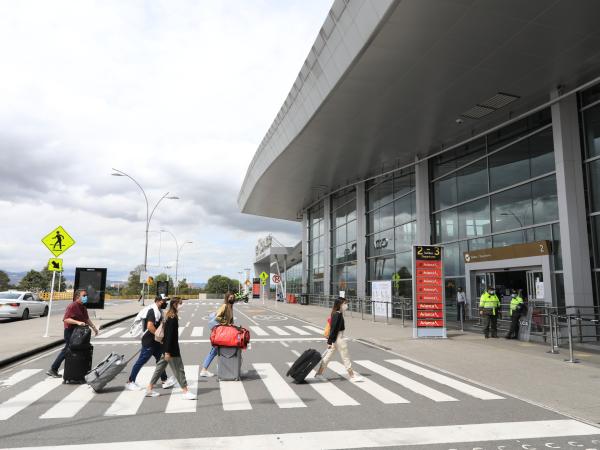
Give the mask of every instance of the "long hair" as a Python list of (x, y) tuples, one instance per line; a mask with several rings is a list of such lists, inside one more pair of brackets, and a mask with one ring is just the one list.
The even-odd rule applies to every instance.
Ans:
[(173, 297), (170, 302), (169, 308), (165, 316), (169, 319), (173, 319), (177, 318), (178, 320), (178, 312), (176, 308), (176, 305), (178, 305), (182, 303), (182, 301), (180, 297)]
[(339, 312), (343, 303), (344, 303), (347, 301), (346, 299), (342, 297), (338, 297), (335, 301), (331, 312), (331, 315), (332, 317), (335, 312)]
[(227, 291), (224, 296), (224, 300), (223, 303), (229, 306), (228, 300), (230, 296), (234, 296), (234, 300), (235, 298), (235, 294), (231, 291)]

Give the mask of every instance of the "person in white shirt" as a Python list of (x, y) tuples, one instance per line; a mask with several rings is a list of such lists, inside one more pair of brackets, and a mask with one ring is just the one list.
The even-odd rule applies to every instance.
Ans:
[(466, 319), (465, 318), (466, 295), (464, 292), (462, 287), (458, 287), (457, 290), (457, 321), (461, 322), (461, 314), (462, 316), (462, 320)]

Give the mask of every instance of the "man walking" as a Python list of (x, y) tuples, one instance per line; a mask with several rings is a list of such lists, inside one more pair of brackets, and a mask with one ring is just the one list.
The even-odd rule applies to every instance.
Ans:
[(89, 325), (94, 331), (95, 335), (98, 335), (98, 330), (89, 318), (86, 306), (88, 300), (87, 291), (82, 289), (76, 292), (74, 301), (68, 305), (63, 316), (64, 330), (64, 337), (65, 345), (53, 363), (51, 367), (45, 374), (59, 379), (61, 376), (58, 372), (60, 366), (64, 360), (68, 349), (72, 333), (76, 327)]
[(457, 321), (460, 322), (464, 321), (465, 317), (466, 294), (464, 292), (462, 287), (458, 287), (457, 290)]
[(483, 318), (484, 322), (483, 331), (486, 339), (490, 337), (490, 327), (491, 329), (491, 338), (497, 338), (497, 322), (500, 311), (500, 301), (495, 292), (495, 290), (492, 286), (488, 286), (487, 290), (481, 295), (479, 307), (480, 309), (480, 314)]

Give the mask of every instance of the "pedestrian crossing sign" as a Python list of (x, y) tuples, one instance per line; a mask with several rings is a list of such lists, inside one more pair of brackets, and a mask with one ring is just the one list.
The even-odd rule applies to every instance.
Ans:
[(264, 271), (259, 275), (261, 276), (259, 276), (261, 280), (266, 281), (268, 279), (269, 275)]
[(63, 260), (59, 258), (50, 258), (48, 262), (48, 271), (58, 272), (62, 272), (63, 270)]
[(42, 239), (42, 242), (55, 257), (57, 257), (63, 253), (75, 244), (74, 239), (66, 232), (62, 226), (58, 226)]

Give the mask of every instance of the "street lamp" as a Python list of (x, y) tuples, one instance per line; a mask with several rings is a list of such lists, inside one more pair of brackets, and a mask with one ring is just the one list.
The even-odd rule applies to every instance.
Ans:
[(186, 244), (191, 244), (194, 242), (190, 241), (187, 241), (183, 242), (181, 246), (179, 246), (177, 239), (173, 233), (170, 230), (162, 229), (159, 231), (169, 233), (173, 238), (176, 244), (176, 254), (175, 277), (175, 293), (177, 296), (178, 288), (178, 265), (180, 253), (183, 248)]
[[(154, 213), (159, 205), (164, 199), (173, 200), (177, 200), (180, 198), (176, 196), (169, 196), (169, 192), (166, 192), (156, 203), (150, 212), (149, 204), (147, 195), (142, 187), (133, 177), (126, 173), (118, 169), (112, 168), (113, 171), (112, 176), (122, 177), (126, 177), (133, 181), (141, 190), (145, 200), (146, 206), (146, 217), (145, 240), (144, 265), (144, 272), (147, 272), (147, 264), (148, 242), (148, 236), (150, 223)], [(143, 284), (142, 295), (142, 303), (144, 303), (144, 286), (147, 284), (145, 279), (142, 284)]]

